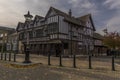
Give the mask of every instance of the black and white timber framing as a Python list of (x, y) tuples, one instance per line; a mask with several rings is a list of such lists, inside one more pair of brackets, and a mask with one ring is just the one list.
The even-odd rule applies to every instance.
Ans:
[[(61, 11), (55, 8), (51, 7), (50, 8), (45, 17), (40, 16), (36, 15), (34, 19), (30, 21), (25, 21), (24, 23), (20, 22), (19, 22), (17, 27), (17, 31), (19, 35), (19, 40), (22, 41), (23, 44), (26, 44), (27, 33), (26, 35), (25, 31), (29, 32), (29, 41), (30, 45), (29, 45), (31, 50), (30, 52), (34, 54), (41, 54), (46, 55), (49, 53), (53, 54), (51, 55), (56, 55), (56, 56), (60, 54), (69, 55), (70, 55), (71, 51), (71, 47), (72, 49), (72, 54), (78, 54), (76, 55), (83, 54), (88, 54), (89, 50), (93, 50), (94, 46), (93, 34), (94, 34), (95, 29), (91, 15), (92, 14), (90, 14), (75, 18), (72, 14), (68, 13), (68, 14)], [(71, 43), (72, 41), (72, 45)]]

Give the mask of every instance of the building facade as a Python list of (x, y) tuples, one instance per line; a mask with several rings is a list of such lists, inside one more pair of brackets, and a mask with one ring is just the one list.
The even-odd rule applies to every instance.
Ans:
[[(15, 32), (11, 34), (8, 36), (7, 42), (7, 46), (6, 44), (7, 48), (6, 46), (8, 52), (11, 52), (18, 53), (19, 50), (20, 51), (19, 47), (20, 43), (19, 42), (21, 41), (18, 40), (18, 36), (17, 32)], [(21, 52), (19, 52), (19, 53), (20, 53)]]
[(0, 52), (2, 53), (6, 51), (7, 51), (6, 45), (7, 45), (8, 40), (8, 36), (14, 32), (15, 32), (15, 29), (13, 28), (11, 28), (0, 26)]
[[(39, 16), (37, 14), (33, 20), (31, 19), (32, 17), (26, 19), (25, 23), (19, 22), (17, 27), (17, 31), (19, 35), (19, 40), (25, 45), (27, 44), (27, 40), (29, 42), (30, 52), (34, 54), (41, 54), (46, 55), (49, 53), (53, 54), (51, 55), (57, 55), (55, 56), (62, 54), (66, 55), (81, 54), (89, 54), (89, 50), (93, 50), (94, 48), (94, 43), (93, 36), (95, 29), (91, 15), (92, 14), (90, 14), (80, 17), (75, 18), (72, 14), (71, 10), (70, 9), (68, 14), (57, 9), (52, 7), (51, 6), (45, 17)], [(30, 15), (29, 11), (26, 15)]]
[(103, 36), (97, 33), (94, 33), (94, 50), (93, 55), (95, 56), (106, 55), (108, 47), (103, 44)]

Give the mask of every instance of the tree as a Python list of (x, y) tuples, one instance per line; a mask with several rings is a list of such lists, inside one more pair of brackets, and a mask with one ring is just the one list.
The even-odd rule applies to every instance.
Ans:
[(120, 49), (120, 33), (116, 32), (108, 32), (110, 33), (106, 32), (104, 36), (103, 41), (104, 45), (108, 46), (109, 48), (116, 49)]

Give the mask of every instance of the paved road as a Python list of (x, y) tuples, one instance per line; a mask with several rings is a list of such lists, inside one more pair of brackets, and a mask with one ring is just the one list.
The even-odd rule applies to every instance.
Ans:
[(111, 71), (94, 70), (84, 69), (77, 69), (64, 67), (60, 67), (52, 66), (42, 65), (42, 64), (32, 68), (26, 68), (22, 69), (22, 68), (17, 69), (19, 68), (15, 68), (7, 66), (6, 67), (6, 63), (7, 65), (11, 63), (8, 62), (0, 61), (0, 80), (120, 80), (119, 74), (120, 76), (120, 71), (113, 72)]

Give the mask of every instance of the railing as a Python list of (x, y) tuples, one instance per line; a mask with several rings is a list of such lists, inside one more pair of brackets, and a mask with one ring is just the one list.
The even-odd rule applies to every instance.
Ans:
[(14, 53), (0, 53), (0, 60), (8, 61), (12, 61), (16, 62), (16, 54)]
[[(46, 64), (46, 62), (49, 66), (52, 65), (53, 65), (53, 66), (57, 64), (61, 67), (64, 67), (66, 64), (68, 68), (68, 64), (71, 63), (73, 68), (79, 68), (81, 64), (82, 67), (86, 64), (89, 70), (90, 69), (94, 69), (95, 67), (95, 69), (99, 67), (99, 68), (102, 67), (101, 69), (102, 71), (103, 66), (107, 68), (104, 69), (108, 70), (106, 69), (109, 68), (111, 68), (112, 71), (116, 71), (116, 69), (120, 69), (116, 67), (118, 66), (114, 64), (116, 64), (115, 62), (115, 58), (114, 56), (108, 57), (109, 56), (101, 57), (97, 57), (91, 56), (93, 55), (79, 57), (78, 55), (73, 55), (69, 58), (64, 58), (64, 55), (60, 55), (57, 57), (53, 57), (52, 55), (48, 54), (48, 57), (45, 57), (45, 55), (43, 60), (43, 58), (39, 58), (39, 56), (34, 57), (34, 58), (33, 60), (33, 56), (31, 56), (31, 61), (34, 60), (34, 59), (39, 62), (39, 61), (43, 61), (39, 63)], [(11, 53), (0, 53), (0, 60), (6, 61), (21, 62), (16, 60), (22, 59), (21, 60), (23, 61), (24, 60), (24, 56), (21, 56), (17, 54)], [(107, 60), (110, 60), (109, 61), (109, 65), (106, 65), (107, 62), (108, 64)], [(106, 58), (107, 58), (109, 59), (106, 60)], [(87, 62), (85, 63), (84, 61), (85, 61)], [(83, 59), (87, 59), (85, 60)], [(70, 62), (67, 62), (68, 61)], [(98, 65), (99, 64), (101, 65)]]

